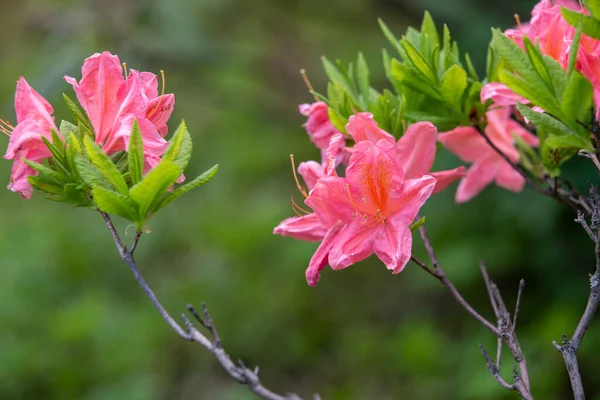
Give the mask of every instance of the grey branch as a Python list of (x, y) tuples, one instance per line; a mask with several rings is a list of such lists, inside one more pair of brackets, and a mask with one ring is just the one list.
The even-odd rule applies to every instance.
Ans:
[[(569, 376), (574, 397), (575, 400), (585, 400), (585, 393), (578, 364), (577, 355), (581, 343), (597, 310), (600, 300), (600, 228), (594, 225), (594, 217), (592, 221), (592, 227), (589, 226), (583, 215), (579, 212), (576, 222), (580, 223), (590, 238), (595, 244), (595, 250), (596, 266), (594, 274), (590, 276), (590, 291), (587, 303), (582, 316), (570, 340), (564, 334), (560, 346), (555, 340), (553, 343), (554, 347), (560, 352), (563, 357)], [(593, 206), (593, 216), (598, 215), (598, 202), (596, 188), (592, 188), (591, 198)], [(595, 231), (591, 229), (595, 227)]]
[[(493, 324), (478, 313), (462, 296), (446, 275), (438, 261), (429, 238), (423, 226), (418, 229), (424, 243), (425, 248), (433, 266), (433, 269), (414, 257), (410, 259), (443, 284), (450, 292), (459, 304), (477, 321), (497, 337), (497, 354), (495, 363), (489, 354), (481, 344), (480, 348), (491, 376), (505, 388), (511, 390), (516, 390), (524, 400), (533, 400), (526, 360), (516, 335), (515, 328), (525, 281), (520, 281), (515, 309), (514, 318), (510, 319), (510, 314), (507, 310), (505, 303), (496, 284), (490, 278), (485, 266), (482, 262), (480, 267), (492, 308), (496, 317), (496, 325)], [(500, 374), (501, 355), (503, 343), (508, 347), (514, 360), (519, 365), (519, 370), (513, 367), (513, 377), (514, 381), (511, 385)]]
[[(137, 233), (130, 250), (124, 245), (109, 215), (104, 212), (100, 212), (110, 232), (121, 257), (129, 267), (139, 285), (144, 291), (161, 316), (180, 337), (186, 340), (198, 343), (210, 351), (228, 374), (239, 383), (247, 385), (250, 391), (262, 398), (268, 400), (303, 400), (297, 395), (292, 393), (283, 395), (278, 394), (268, 389), (261, 384), (258, 374), (259, 368), (251, 369), (245, 366), (240, 359), (236, 365), (222, 346), (221, 340), (204, 303), (202, 305), (203, 312), (201, 317), (192, 306), (188, 304), (188, 311), (200, 325), (208, 331), (208, 335), (203, 334), (189, 319), (186, 315), (182, 314), (185, 328), (175, 321), (164, 308), (151, 289), (141, 274), (133, 257), (133, 254), (142, 232)], [(319, 396), (315, 395), (313, 399), (317, 400)]]

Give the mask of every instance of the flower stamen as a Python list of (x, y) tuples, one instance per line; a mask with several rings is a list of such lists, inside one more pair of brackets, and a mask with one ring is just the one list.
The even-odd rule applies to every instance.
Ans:
[(126, 78), (128, 78), (127, 64), (124, 61), (122, 64), (124, 72), (125, 79)]
[(290, 154), (290, 158), (292, 166), (293, 174), (296, 185), (300, 193), (306, 198), (308, 197), (307, 191), (306, 190), (301, 184), (298, 178), (296, 171), (294, 156), (293, 154)]
[(516, 14), (516, 12), (513, 16), (517, 24), (518, 30), (520, 31), (522, 30), (522, 26), (519, 14)]
[(7, 121), (0, 119), (0, 131), (10, 137), (12, 132), (14, 129), (14, 127)]
[(309, 91), (313, 96), (313, 98), (317, 101), (321, 100), (314, 94), (315, 92), (313, 87), (310, 81), (307, 76), (306, 71), (303, 69), (301, 69), (300, 72), (301, 75), (303, 80)]
[[(162, 81), (162, 91), (156, 106), (150, 111), (147, 117), (149, 120), (153, 116), (156, 111), (159, 110), (160, 107), (164, 97), (166, 85), (166, 81), (165, 77), (164, 70), (160, 70), (161, 77)], [(158, 122), (157, 124), (154, 125), (158, 125)]]
[(311, 212), (307, 210), (298, 204), (295, 200), (293, 196), (291, 196), (292, 209), (297, 216), (301, 217), (304, 215), (310, 214)]

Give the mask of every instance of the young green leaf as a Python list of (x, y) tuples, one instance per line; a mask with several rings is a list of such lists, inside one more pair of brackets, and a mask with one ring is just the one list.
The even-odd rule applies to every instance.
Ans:
[(57, 184), (54, 180), (40, 176), (28, 176), (27, 178), (29, 183), (34, 187), (44, 192), (52, 194), (60, 195), (64, 194), (63, 185)]
[(95, 165), (100, 173), (113, 188), (118, 192), (124, 195), (127, 195), (129, 191), (127, 184), (124, 178), (110, 158), (103, 151), (88, 135), (84, 139), (84, 145), (88, 157), (91, 163)]
[(358, 85), (359, 93), (364, 103), (363, 105), (365, 110), (370, 108), (370, 95), (369, 72), (368, 67), (365, 59), (362, 53), (359, 52), (356, 65), (356, 78)]
[(399, 53), (402, 53), (402, 49), (400, 45), (399, 41), (383, 21), (380, 17), (378, 20), (378, 22), (384, 34), (384, 35)]
[(161, 199), (167, 191), (171, 185), (173, 185), (182, 172), (180, 168), (175, 164), (167, 159), (163, 159), (160, 163), (147, 174), (139, 183), (132, 187), (129, 193), (131, 198), (139, 204), (139, 218), (144, 221), (146, 217)]
[(407, 40), (402, 40), (401, 44), (406, 53), (408, 58), (413, 66), (426, 78), (429, 83), (433, 84), (437, 84), (438, 80), (431, 66), (427, 61), (411, 43)]
[(591, 37), (595, 39), (600, 39), (600, 20), (590, 16), (578, 13), (568, 8), (562, 7), (561, 10), (563, 16), (568, 23), (577, 29), (581, 25), (582, 32)]
[(429, 39), (430, 45), (431, 43), (432, 48), (439, 46), (439, 36), (434, 22), (429, 12), (425, 11), (423, 20), (421, 26), (421, 34)]
[(184, 171), (192, 155), (192, 147), (193, 145), (191, 136), (187, 130), (184, 120), (182, 121), (170, 141), (169, 146), (163, 156), (164, 159), (174, 162), (182, 171)]
[(93, 186), (93, 199), (98, 209), (106, 213), (118, 215), (126, 219), (137, 223), (138, 218), (138, 214), (137, 210), (138, 206), (130, 197), (121, 194), (104, 188), (99, 186)]
[(144, 167), (144, 152), (142, 136), (138, 122), (135, 120), (132, 126), (132, 129), (130, 137), (128, 153), (128, 163), (129, 175), (132, 185), (136, 184), (142, 179)]
[(74, 117), (77, 124), (83, 124), (87, 129), (93, 137), (93, 128), (86, 114), (83, 113), (80, 109), (67, 95), (63, 93), (63, 97), (68, 108)]
[(74, 155), (74, 163), (78, 174), (82, 181), (86, 183), (88, 186), (93, 187), (101, 186), (106, 189), (110, 189), (110, 186), (104, 177), (100, 173), (96, 167), (86, 158), (78, 154)]
[(465, 70), (458, 65), (455, 64), (446, 71), (442, 77), (441, 82), (441, 91), (442, 95), (446, 101), (454, 106), (459, 106), (460, 100), (467, 86), (467, 75)]
[(526, 118), (538, 128), (542, 129), (548, 133), (558, 135), (574, 135), (575, 133), (565, 124), (549, 114), (535, 111), (527, 106), (517, 102), (517, 110)]
[(599, 19), (600, 19), (600, 0), (586, 0), (585, 3), (587, 9), (594, 18)]
[(193, 180), (186, 184), (179, 187), (165, 197), (156, 207), (153, 212), (154, 213), (161, 209), (170, 203), (189, 191), (206, 183), (212, 179), (216, 174), (218, 170), (219, 164), (217, 164)]
[(64, 175), (44, 165), (24, 158), (23, 161), (32, 168), (40, 173), (40, 175), (59, 181), (66, 179)]

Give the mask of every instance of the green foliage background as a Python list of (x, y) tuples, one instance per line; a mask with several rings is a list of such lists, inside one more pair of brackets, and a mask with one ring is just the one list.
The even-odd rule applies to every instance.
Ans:
[[(477, 345), (481, 342), (493, 353), (495, 339), (465, 314), (438, 283), (411, 264), (401, 275), (393, 276), (374, 258), (341, 272), (326, 270), (317, 288), (307, 287), (303, 272), (316, 245), (271, 235), (272, 227), (292, 213), (288, 197), (296, 192), (287, 155), (294, 152), (298, 161), (319, 157), (303, 130), (297, 104), (311, 101), (298, 72), (305, 67), (317, 91), (326, 84), (319, 60), (321, 54), (347, 61), (364, 51), (376, 86), (385, 87), (380, 49), (387, 44), (375, 20), (380, 15), (398, 35), (420, 22), (424, 9), (429, 9), (437, 23), (448, 23), (462, 50), (469, 52), (482, 72), (491, 26), (510, 27), (515, 11), (527, 20), (532, 1), (480, 2), (474, 0), (380, 1), (354, 0), (245, 0), (139, 0), (133, 1), (3, 0), (1, 9), (0, 115), (14, 122), (12, 103), (16, 78), (21, 74), (56, 106), (57, 119), (69, 117), (59, 94), (71, 90), (61, 78), (65, 74), (78, 77), (82, 60), (94, 52), (109, 49), (134, 69), (167, 72), (167, 91), (177, 94), (170, 130), (184, 117), (196, 144), (188, 175), (195, 176), (219, 161), (220, 171), (212, 182), (168, 207), (149, 223), (153, 233), (143, 236), (136, 259), (166, 307), (176, 316), (189, 303), (207, 302), (229, 353), (251, 365), (260, 364), (263, 382), (279, 391), (295, 391), (307, 397), (317, 391), (326, 399), (516, 399), (489, 377)], [(0, 191), (0, 399), (214, 399), (237, 400), (254, 398), (245, 388), (232, 382), (203, 348), (180, 340), (159, 317), (120, 260), (99, 214), (45, 201), (38, 195), (28, 202), (7, 191)], [(562, 360), (550, 342), (572, 332), (587, 299), (588, 275), (593, 269), (593, 249), (568, 210), (528, 189), (518, 196), (493, 187), (466, 205), (453, 204), (454, 188), (432, 199), (426, 207), (427, 225), (442, 265), (468, 299), (491, 318), (491, 312), (479, 273), (478, 262), (484, 260), (512, 306), (520, 277), (527, 281), (518, 332), (527, 355), (536, 399), (569, 399), (569, 385)], [(600, 399), (600, 384), (596, 372), (600, 347), (599, 323), (595, 323), (581, 348), (580, 363), (590, 398)], [(582, 160), (574, 160), (566, 172), (582, 188), (593, 173)], [(439, 167), (456, 166), (457, 159), (442, 151)], [(7, 183), (11, 163), (0, 162), (0, 176)], [(510, 377), (509, 354), (505, 354), (503, 372)], [(415, 250), (424, 258), (420, 238), (415, 238)]]

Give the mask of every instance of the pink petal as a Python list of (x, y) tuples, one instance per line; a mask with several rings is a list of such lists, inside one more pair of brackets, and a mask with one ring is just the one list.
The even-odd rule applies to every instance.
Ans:
[(458, 187), (455, 199), (456, 203), (462, 203), (468, 201), (478, 194), (488, 185), (493, 181), (497, 172), (500, 167), (501, 158), (497, 157), (490, 157), (489, 159), (483, 160), (472, 165), (467, 172), (466, 176), (461, 181)]
[(315, 213), (311, 213), (300, 217), (294, 217), (286, 219), (279, 224), (274, 230), (273, 233), (283, 236), (288, 236), (297, 239), (312, 242), (322, 241), (327, 231)]
[(298, 107), (301, 114), (308, 117), (305, 127), (313, 143), (320, 149), (325, 150), (329, 145), (332, 137), (340, 132), (334, 127), (329, 118), (327, 103), (320, 101), (310, 104), (303, 104)]
[(349, 121), (346, 127), (347, 132), (352, 136), (356, 143), (363, 141), (369, 141), (375, 143), (382, 139), (388, 140), (394, 143), (395, 139), (392, 135), (382, 129), (378, 128), (377, 124), (373, 119), (373, 114), (366, 112), (361, 112), (349, 117)]
[(309, 191), (314, 187), (317, 181), (321, 178), (325, 176), (324, 170), (322, 165), (314, 161), (307, 161), (299, 164), (298, 169), (298, 173), (302, 176), (305, 183)]
[(345, 179), (337, 177), (325, 177), (318, 180), (305, 202), (317, 215), (326, 227), (332, 226), (338, 221), (343, 221), (348, 222), (352, 220), (355, 213)]
[(471, 127), (460, 126), (448, 132), (438, 135), (438, 139), (445, 147), (464, 161), (467, 162), (474, 162), (479, 159), (491, 155), (494, 151), (487, 143), (483, 137), (479, 134), (475, 128)]
[(394, 274), (401, 272), (410, 259), (412, 247), (412, 235), (408, 225), (400, 224), (386, 224), (385, 229), (381, 229), (377, 238), (374, 243), (374, 250), (379, 259), (385, 264), (388, 269), (392, 270)]
[(124, 81), (122, 68), (118, 57), (107, 52), (99, 53), (95, 54), (85, 60), (82, 69), (82, 78), (79, 83), (74, 79), (66, 76), (65, 79), (68, 83), (72, 84), (79, 101), (87, 113), (94, 129), (96, 136), (96, 142), (103, 144), (112, 129), (118, 108), (121, 102), (117, 95), (120, 88)]
[(406, 179), (417, 178), (429, 173), (434, 161), (436, 152), (436, 148), (437, 130), (434, 125), (429, 122), (419, 122), (409, 126), (404, 134), (398, 141), (396, 146)]
[(315, 287), (320, 278), (320, 271), (327, 265), (328, 261), (329, 253), (338, 234), (342, 226), (341, 223), (333, 226), (327, 233), (311, 259), (305, 274), (306, 275), (307, 283), (311, 286)]
[(396, 156), (394, 143), (383, 139), (376, 143), (369, 141), (362, 141), (355, 144), (348, 168), (346, 170), (346, 179), (352, 194), (355, 209), (361, 214), (373, 215), (380, 211), (386, 210), (389, 206), (388, 201), (391, 193), (401, 191), (404, 180), (402, 169)]
[(483, 86), (480, 95), (481, 102), (483, 103), (487, 100), (492, 99), (496, 105), (504, 106), (508, 106), (515, 105), (519, 102), (524, 104), (528, 104), (530, 102), (528, 100), (516, 94), (511, 90), (504, 84), (496, 82), (491, 82)]
[(500, 166), (496, 175), (495, 182), (496, 180), (497, 185), (514, 192), (521, 192), (525, 184), (525, 178), (518, 172), (509, 164), (507, 162), (503, 162)]
[(394, 194), (393, 203), (393, 210), (395, 210), (393, 217), (388, 222), (396, 226), (407, 225), (413, 222), (420, 209), (432, 194), (436, 184), (436, 179), (429, 175), (425, 175), (417, 179), (410, 179), (405, 181), (402, 191)]
[(9, 159), (15, 158), (18, 153), (23, 150), (27, 150), (32, 152), (32, 154), (37, 154), (37, 158), (35, 161), (51, 156), (51, 154), (44, 143), (41, 137), (45, 137), (50, 140), (52, 139), (51, 131), (51, 127), (47, 125), (45, 121), (39, 120), (27, 119), (18, 124), (17, 125), (10, 136), (8, 148), (4, 158)]
[(53, 109), (46, 99), (45, 99), (28, 84), (24, 77), (20, 77), (17, 84), (14, 106), (16, 111), (17, 123), (19, 123), (25, 120), (34, 120), (51, 127), (55, 127), (54, 118), (50, 115), (53, 113)]
[(166, 94), (150, 100), (146, 116), (156, 127), (161, 136), (166, 136), (168, 132), (167, 122), (172, 114), (174, 108), (175, 98), (173, 94)]
[(384, 229), (382, 224), (373, 225), (360, 223), (356, 220), (351, 222), (343, 227), (335, 239), (332, 247), (329, 253), (329, 263), (333, 270), (337, 270), (345, 268), (353, 264), (363, 260), (374, 253), (374, 243), (380, 230)]
[(516, 135), (520, 137), (524, 142), (530, 146), (535, 147), (539, 147), (539, 138), (533, 134), (517, 122), (512, 120), (508, 122), (508, 128), (512, 135)]
[(38, 172), (26, 164), (22, 159), (27, 157), (27, 150), (23, 151), (19, 151), (16, 156), (12, 168), (8, 189), (19, 194), (26, 199), (30, 199), (32, 196), (33, 189), (27, 178), (29, 176), (37, 176)]
[(451, 170), (447, 170), (435, 172), (429, 174), (434, 177), (437, 182), (434, 189), (433, 194), (437, 193), (447, 188), (450, 184), (456, 180), (463, 178), (466, 174), (466, 169), (463, 165), (459, 167)]
[(335, 175), (335, 168), (343, 162), (345, 156), (344, 152), (345, 146), (345, 138), (343, 134), (337, 133), (332, 137), (329, 145), (325, 151), (323, 159), (323, 165), (325, 168), (325, 173), (329, 176)]

